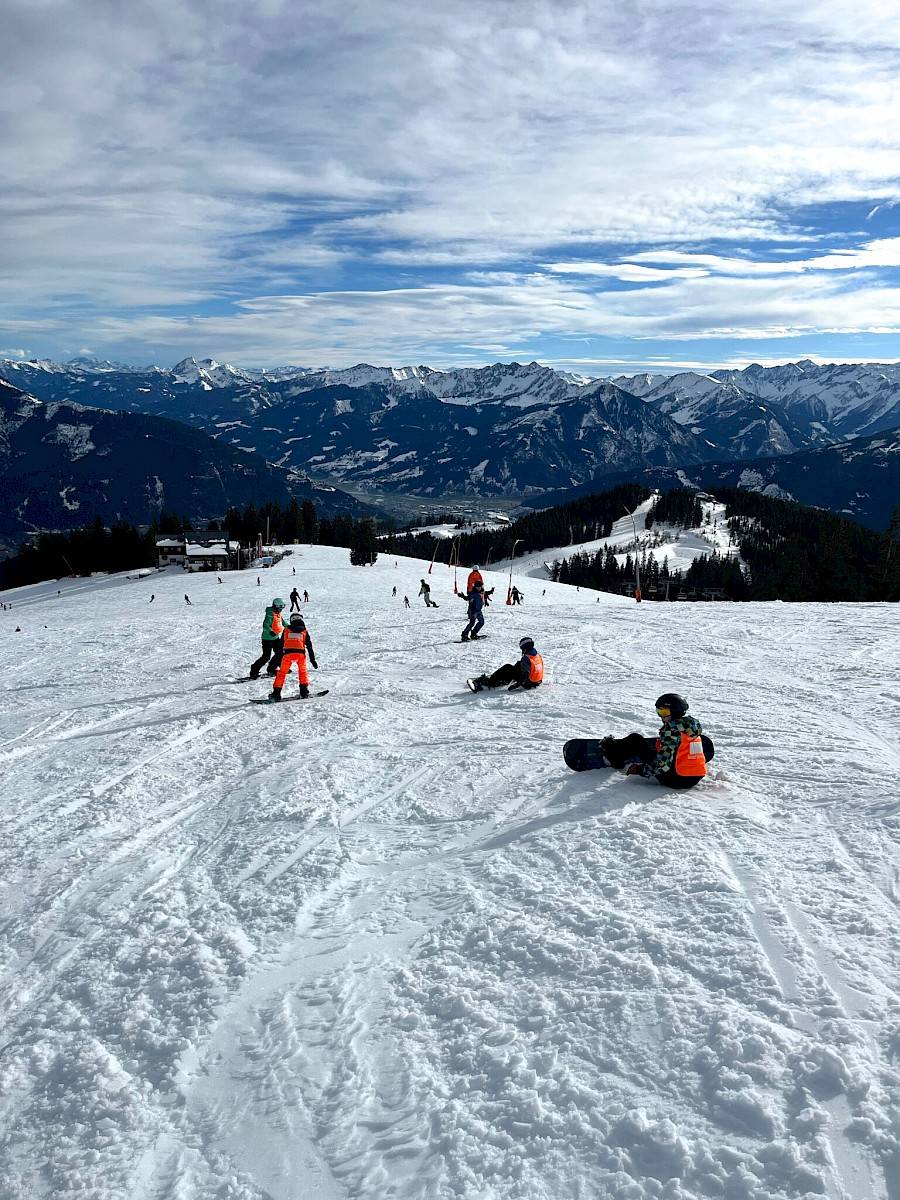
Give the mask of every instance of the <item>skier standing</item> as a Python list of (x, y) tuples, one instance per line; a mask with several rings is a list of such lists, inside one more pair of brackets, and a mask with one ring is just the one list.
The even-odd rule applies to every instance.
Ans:
[(529, 637), (523, 637), (519, 643), (521, 657), (516, 664), (503, 664), (489, 676), (484, 674), (466, 681), (471, 691), (477, 692), (487, 688), (496, 688), (508, 684), (508, 690), (532, 690), (542, 684), (544, 673), (543, 657), (537, 652), (533, 639)]
[(289, 595), (291, 613), (300, 610), (300, 596), (295, 586)]
[(307, 589), (304, 589), (303, 596), (304, 603), (309, 603), (310, 599)]
[(483, 605), (484, 607), (483, 585), (476, 582), (471, 593), (461, 597), (468, 602), (468, 622), (461, 635), (461, 641), (476, 640), (480, 637), (479, 630), (484, 626)]
[(262, 654), (249, 668), (249, 675), (252, 680), (258, 678), (262, 666), (268, 662), (267, 674), (274, 676), (280, 665), (282, 654), (282, 636), (284, 629), (283, 621), (281, 615), (286, 602), (277, 596), (266, 609), (262, 629)]
[(408, 596), (404, 595), (404, 604), (405, 608), (409, 609), (411, 607), (410, 602)]
[(392, 589), (392, 598), (397, 596), (397, 588), (395, 584)]
[(281, 692), (287, 677), (294, 665), (296, 665), (299, 678), (299, 691), (302, 698), (309, 698), (309, 681), (307, 663), (307, 654), (314, 669), (319, 669), (311, 640), (303, 618), (299, 611), (290, 615), (289, 627), (284, 631), (284, 645), (279, 667), (269, 699), (276, 702), (282, 699)]

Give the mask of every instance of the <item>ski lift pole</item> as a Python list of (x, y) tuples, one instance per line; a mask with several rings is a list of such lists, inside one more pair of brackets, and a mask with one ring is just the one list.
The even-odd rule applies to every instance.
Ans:
[(454, 568), (454, 578), (453, 583), (454, 595), (459, 595), (457, 584), (457, 572), (459, 561), (459, 535), (456, 535), (452, 540), (450, 557)]
[(439, 548), (440, 542), (436, 537), (435, 541), (435, 545), (431, 561), (428, 570), (428, 574), (432, 574), (433, 568), (435, 562), (437, 550)]
[(635, 599), (637, 603), (641, 603), (642, 599), (640, 584), (639, 569), (638, 550), (636, 524), (633, 514), (626, 508), (624, 511), (631, 520), (633, 528), (634, 539), (635, 567)]
[(508, 591), (506, 603), (510, 606), (512, 603), (512, 564), (515, 554), (516, 547), (522, 543), (523, 539), (518, 539), (514, 542), (510, 558), (510, 568), (508, 586)]

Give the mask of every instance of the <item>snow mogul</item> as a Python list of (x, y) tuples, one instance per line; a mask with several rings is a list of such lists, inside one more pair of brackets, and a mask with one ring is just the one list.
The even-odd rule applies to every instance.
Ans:
[(473, 693), (506, 685), (508, 691), (529, 690), (539, 687), (543, 680), (544, 668), (542, 656), (537, 652), (533, 638), (523, 637), (518, 644), (522, 655), (516, 664), (505, 664), (499, 667), (490, 675), (482, 675), (467, 680), (467, 685)]
[(666, 693), (658, 697), (655, 708), (662, 723), (655, 739), (634, 732), (622, 738), (606, 737), (602, 739), (571, 739), (563, 747), (564, 762), (573, 770), (580, 771), (607, 768), (622, 770), (627, 774), (650, 778), (669, 788), (682, 790), (694, 787), (707, 773), (706, 763), (714, 757), (714, 747), (711, 739), (704, 734), (700, 722), (688, 713), (689, 705), (686, 699), (674, 693)]

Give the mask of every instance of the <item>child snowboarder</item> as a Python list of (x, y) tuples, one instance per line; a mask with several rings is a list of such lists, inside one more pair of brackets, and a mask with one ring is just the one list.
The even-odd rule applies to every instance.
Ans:
[(476, 692), (489, 688), (495, 688), (507, 685), (509, 691), (522, 690), (532, 690), (540, 686), (543, 680), (544, 668), (542, 656), (537, 652), (533, 639), (529, 637), (523, 637), (518, 644), (522, 656), (516, 664), (505, 664), (496, 669), (491, 675), (481, 675), (466, 681), (471, 691)]
[(258, 678), (262, 666), (268, 662), (267, 674), (275, 675), (280, 665), (282, 654), (282, 637), (284, 626), (281, 614), (285, 606), (284, 599), (275, 596), (270, 606), (266, 607), (261, 636), (262, 654), (249, 668), (249, 675), (252, 680)]
[(468, 603), (468, 622), (461, 635), (461, 641), (476, 640), (480, 637), (479, 631), (484, 625), (483, 607), (484, 601), (483, 584), (476, 582), (472, 591), (461, 597)]
[(310, 637), (301, 614), (296, 612), (290, 615), (289, 627), (284, 631), (282, 657), (269, 699), (277, 702), (282, 700), (281, 692), (286, 679), (292, 668), (296, 664), (299, 680), (299, 691), (302, 698), (309, 698), (309, 681), (307, 663), (307, 654), (314, 669), (319, 669)]
[(714, 757), (714, 747), (711, 739), (703, 734), (700, 722), (688, 714), (688, 701), (675, 693), (665, 693), (656, 700), (656, 709), (662, 723), (656, 739), (633, 733), (619, 740), (610, 736), (598, 741), (594, 739), (572, 739), (563, 748), (564, 759), (570, 768), (578, 771), (605, 768), (625, 770), (626, 774), (637, 774), (653, 779), (670, 788), (681, 790), (694, 787), (707, 773), (705, 763)]

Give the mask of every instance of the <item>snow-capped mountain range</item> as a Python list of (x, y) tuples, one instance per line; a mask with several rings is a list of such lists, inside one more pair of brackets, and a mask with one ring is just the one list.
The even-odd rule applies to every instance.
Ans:
[(619, 472), (646, 467), (688, 468), (707, 462), (787, 455), (900, 428), (900, 365), (856, 364), (820, 366), (808, 360), (779, 367), (596, 379), (558, 372), (534, 362), (439, 371), (424, 365), (396, 367), (363, 364), (344, 369), (299, 367), (247, 370), (207, 359), (186, 358), (171, 369), (137, 369), (83, 359), (67, 363), (7, 360), (0, 362), (0, 375), (44, 401), (73, 401), (103, 408), (145, 412), (177, 419), (206, 430), (220, 442), (257, 451), (274, 463), (303, 470), (334, 483), (436, 496), (451, 493), (534, 496), (548, 490), (580, 485)]
[(312, 499), (324, 516), (346, 511), (358, 515), (367, 510), (357, 500), (329, 486), (316, 486), (303, 474), (274, 466), (259, 456), (216, 441), (199, 429), (153, 415), (111, 411), (67, 401), (43, 403), (0, 378), (0, 550), (13, 551), (26, 533), (44, 529), (65, 529), (88, 524), (98, 517), (108, 524), (124, 519), (142, 525), (167, 508), (194, 519), (222, 516), (230, 505)]

